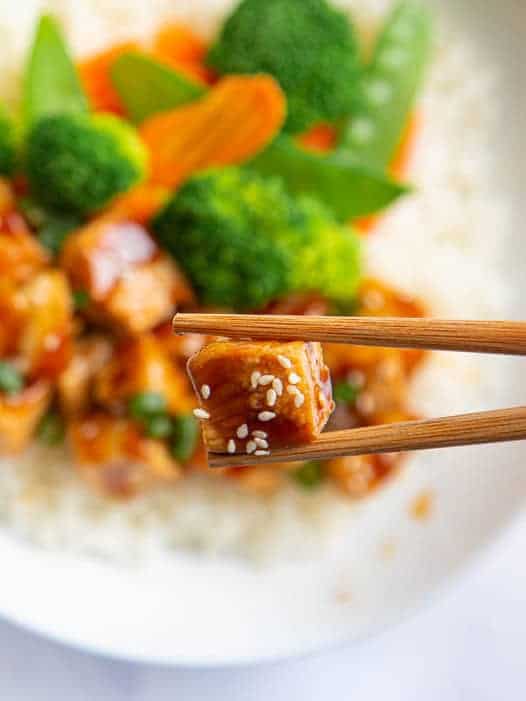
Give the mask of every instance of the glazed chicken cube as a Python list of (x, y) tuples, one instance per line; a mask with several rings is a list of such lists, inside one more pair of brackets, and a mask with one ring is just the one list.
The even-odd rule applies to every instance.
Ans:
[(0, 180), (0, 279), (21, 283), (27, 280), (48, 263), (48, 254), (32, 234), (21, 215), (16, 212), (13, 194), (5, 181)]
[(170, 454), (166, 445), (162, 442), (144, 437), (135, 423), (124, 418), (119, 418), (103, 413), (96, 413), (71, 421), (69, 435), (77, 467), (84, 478), (97, 489), (105, 494), (118, 498), (128, 498), (140, 493), (155, 482), (171, 482), (177, 480), (182, 474), (178, 463)]
[(0, 394), (0, 455), (17, 453), (23, 450), (31, 439), (40, 420), (51, 402), (52, 394), (52, 387), (47, 381), (41, 380), (28, 386), (20, 392), (14, 395)]
[(58, 379), (57, 387), (60, 404), (65, 414), (69, 416), (80, 414), (86, 410), (90, 402), (93, 383), (96, 376), (109, 361), (112, 353), (112, 343), (105, 337), (98, 334), (76, 340), (73, 347), (72, 356), (69, 363)]
[(96, 378), (94, 392), (96, 400), (104, 406), (116, 411), (122, 411), (131, 397), (140, 393), (151, 392), (163, 395), (166, 399), (168, 410), (171, 414), (189, 413), (195, 404), (191, 387), (185, 372), (172, 361), (162, 345), (153, 334), (147, 334), (140, 337), (125, 340), (116, 349), (110, 362), (105, 365)]
[(128, 334), (139, 334), (152, 328), (170, 317), (176, 304), (192, 301), (193, 296), (187, 281), (171, 259), (161, 252), (144, 227), (136, 223), (107, 217), (95, 221), (71, 235), (66, 243), (62, 256), (62, 265), (69, 275), (73, 288), (85, 292), (90, 300), (87, 312), (98, 321), (116, 325)]
[(311, 442), (321, 433), (334, 407), (329, 372), (324, 363), (320, 344), (307, 342), (238, 342), (218, 341), (210, 344), (189, 360), (188, 370), (201, 406), (195, 413), (202, 420), (203, 436), (208, 449), (213, 452), (230, 453), (264, 454), (273, 449)]
[(66, 276), (60, 270), (47, 270), (38, 274), (21, 289), (24, 308), (24, 322), (18, 345), (18, 349), (27, 373), (33, 377), (56, 378), (68, 364), (71, 350), (72, 324), (72, 316), (73, 312), (71, 294)]

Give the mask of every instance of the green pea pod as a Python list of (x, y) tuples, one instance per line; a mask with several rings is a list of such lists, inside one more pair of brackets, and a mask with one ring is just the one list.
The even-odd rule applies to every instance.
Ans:
[(280, 175), (285, 181), (290, 191), (297, 194), (309, 194), (318, 198), (328, 206), (339, 220), (343, 222), (375, 213), (385, 208), (402, 195), (410, 191), (407, 186), (397, 183), (385, 174), (362, 164), (342, 154), (320, 156), (297, 146), (290, 137), (281, 135), (268, 148), (251, 161), (249, 165), (264, 175)]
[(430, 11), (416, 0), (402, 0), (394, 9), (387, 20), (375, 45), (371, 62), (366, 68), (361, 83), (362, 100), (359, 107), (344, 130), (340, 148), (341, 152), (375, 168), (385, 169), (393, 158), (400, 143), (430, 58), (432, 41), (432, 23)]
[(117, 59), (111, 69), (111, 79), (125, 107), (129, 118), (136, 124), (140, 123), (153, 114), (175, 108), (198, 98), (205, 94), (206, 88), (194, 81), (188, 79), (178, 72), (147, 56), (139, 53), (130, 52), (122, 55)]
[(33, 43), (26, 66), (23, 84), (23, 100), (22, 107), (24, 126), (27, 128), (42, 116), (62, 112), (88, 112), (88, 102), (60, 28), (56, 21), (50, 15), (43, 15), (39, 21)]

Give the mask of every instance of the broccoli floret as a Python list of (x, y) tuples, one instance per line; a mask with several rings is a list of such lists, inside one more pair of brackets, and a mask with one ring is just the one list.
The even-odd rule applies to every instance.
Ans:
[(0, 104), (0, 175), (10, 176), (15, 168), (16, 149), (15, 129), (12, 121), (3, 107)]
[(260, 307), (270, 300), (287, 291), (287, 275), (291, 265), (288, 254), (274, 245), (271, 239), (261, 234), (266, 226), (264, 211), (279, 198), (271, 183), (268, 190), (260, 184), (259, 180), (239, 169), (226, 168), (195, 177), (185, 184), (153, 221), (153, 229), (161, 243), (169, 250), (190, 277), (202, 303), (214, 306), (229, 307), (240, 310)]
[(346, 304), (354, 300), (361, 277), (361, 252), (360, 239), (350, 227), (339, 224), (328, 209), (320, 202), (309, 196), (304, 196), (297, 200), (297, 217), (295, 226), (279, 232), (278, 239), (282, 245), (287, 245), (297, 252), (295, 267), (292, 272), (291, 287), (296, 290), (310, 290), (322, 292), (325, 297), (338, 304)]
[(355, 33), (347, 17), (341, 12), (331, 7), (326, 0), (243, 0), (224, 24), (220, 35), (208, 54), (207, 62), (221, 73), (270, 73), (279, 81), (288, 98), (288, 119), (285, 128), (292, 133), (302, 131), (318, 121), (334, 121), (349, 115), (356, 103), (359, 68), (359, 52)]
[(280, 179), (263, 177), (247, 169), (233, 167), (209, 171), (188, 181), (153, 220), (153, 229), (162, 245), (168, 249), (186, 271), (204, 304), (232, 307), (239, 310), (260, 308), (273, 299), (292, 291), (318, 290), (334, 301), (348, 301), (354, 297), (360, 273), (359, 243), (352, 231), (338, 225), (324, 206), (309, 197), (295, 201), (287, 192)]
[(133, 128), (122, 120), (110, 114), (89, 115), (64, 113), (42, 117), (32, 129), (28, 137), (26, 156), (26, 169), (33, 195), (45, 205), (58, 210), (81, 214), (86, 214), (99, 210), (118, 194), (127, 190), (145, 177), (147, 165), (147, 152)]

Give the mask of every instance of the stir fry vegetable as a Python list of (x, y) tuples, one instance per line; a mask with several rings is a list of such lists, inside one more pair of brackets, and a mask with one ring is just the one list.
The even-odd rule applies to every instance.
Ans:
[(146, 55), (138, 53), (125, 53), (116, 60), (110, 70), (111, 78), (123, 103), (126, 113), (134, 123), (139, 124), (151, 116), (177, 107), (193, 101), (204, 95), (207, 90), (197, 82), (190, 80), (179, 72)]
[(279, 132), (284, 121), (286, 108), (284, 96), (277, 83), (271, 77), (261, 75), (252, 77), (238, 76), (225, 78), (212, 89), (206, 97), (190, 105), (149, 118), (140, 129), (141, 136), (150, 150), (152, 166), (151, 178), (157, 184), (172, 188), (194, 173), (210, 167), (242, 163), (263, 149)]
[(39, 22), (26, 68), (23, 90), (23, 107), (24, 125), (28, 127), (44, 116), (65, 112), (84, 113), (88, 111), (88, 103), (59, 26), (51, 16), (45, 14)]
[(15, 129), (14, 124), (4, 107), (0, 104), (0, 175), (11, 175), (14, 169), (17, 149), (16, 144)]
[(310, 198), (294, 199), (289, 196), (279, 179), (264, 178), (248, 170), (231, 168), (216, 170), (192, 179), (182, 187), (151, 225), (162, 243), (180, 262), (205, 304), (245, 309), (262, 307), (272, 299), (291, 291), (317, 289), (333, 300), (348, 301), (354, 297), (360, 274), (360, 253), (358, 240), (351, 231), (341, 228), (323, 206)]
[(358, 82), (359, 66), (358, 47), (353, 29), (347, 17), (322, 0), (243, 0), (227, 19), (217, 40), (209, 52), (207, 63), (222, 73), (269, 73), (277, 79), (287, 95), (289, 108), (286, 129), (291, 132), (299, 132), (319, 121), (334, 121), (349, 116), (358, 101)]
[(387, 20), (375, 46), (372, 58), (362, 79), (363, 102), (351, 118), (342, 138), (341, 151), (361, 162), (384, 170), (390, 163), (401, 140), (418, 92), (421, 86), (429, 60), (431, 51), (432, 25), (429, 11), (415, 0), (401, 0)]
[(118, 194), (127, 190), (146, 176), (148, 157), (145, 148), (130, 125), (113, 115), (101, 114), (92, 116), (76, 114), (56, 114), (41, 118), (31, 130), (27, 143), (27, 158), (26, 167), (33, 194), (43, 203), (52, 208), (79, 214), (86, 214), (100, 209)]
[(397, 183), (388, 176), (340, 153), (323, 156), (301, 149), (286, 135), (282, 135), (252, 161), (249, 165), (263, 175), (278, 175), (283, 178), (292, 193), (312, 195), (323, 202), (340, 221), (346, 221), (382, 210), (409, 191), (408, 186)]

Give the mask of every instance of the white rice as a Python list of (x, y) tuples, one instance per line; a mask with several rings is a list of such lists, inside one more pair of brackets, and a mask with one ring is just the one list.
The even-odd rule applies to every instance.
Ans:
[[(487, 318), (506, 315), (510, 291), (498, 262), (510, 216), (510, 203), (492, 180), (493, 164), (490, 143), (498, 98), (491, 66), (464, 37), (456, 39), (450, 28), (440, 30), (434, 66), (423, 97), (424, 128), (412, 166), (411, 180), (417, 184), (417, 192), (396, 206), (369, 241), (369, 271), (425, 300), (435, 315)], [(218, 479), (200, 476), (125, 504), (112, 504), (91, 493), (75, 474), (65, 453), (34, 446), (20, 460), (3, 462), (0, 471), (0, 517), (6, 528), (43, 546), (81, 551), (119, 560), (142, 557), (157, 549), (186, 548), (254, 557), (259, 555), (296, 556), (322, 546), (349, 518), (348, 501), (327, 487), (309, 495), (292, 488), (271, 498), (253, 497)], [(183, 19), (208, 36), (229, 4), (226, 0), (203, 1), (145, 0), (28, 0), (0, 4), (0, 94), (15, 104), (19, 99), (21, 63), (38, 12), (45, 8), (60, 17), (78, 54), (85, 54), (119, 40), (151, 35), (156, 25), (167, 19)], [(492, 361), (442, 354), (429, 363), (416, 382), (414, 400), (419, 409), (434, 415), (446, 412), (490, 404), (498, 378), (486, 371)], [(387, 0), (340, 0), (339, 5), (351, 7), (365, 32), (370, 34), (391, 3)]]

